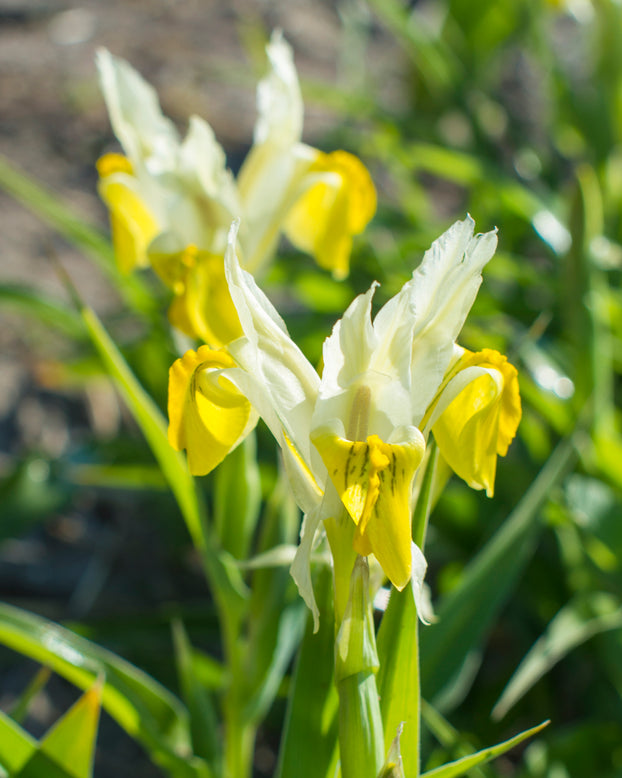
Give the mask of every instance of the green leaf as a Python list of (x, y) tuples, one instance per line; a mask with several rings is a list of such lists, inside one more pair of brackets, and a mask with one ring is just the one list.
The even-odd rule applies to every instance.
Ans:
[(1, 284), (0, 289), (0, 300), (4, 306), (13, 307), (20, 312), (25, 313), (38, 319), (44, 324), (51, 327), (57, 328), (70, 337), (83, 340), (85, 336), (84, 324), (80, 316), (74, 311), (68, 308), (60, 302), (46, 296), (42, 292), (23, 285), (13, 284)]
[(27, 532), (31, 526), (48, 518), (68, 504), (71, 496), (71, 490), (67, 483), (56, 477), (55, 468), (51, 462), (39, 456), (30, 456), (17, 464), (13, 472), (0, 482), (0, 503), (2, 507), (2, 522), (0, 522), (0, 540), (12, 537), (17, 537)]
[(188, 708), (190, 715), (190, 729), (195, 752), (199, 756), (204, 757), (213, 768), (216, 774), (220, 774), (222, 758), (222, 752), (218, 722), (212, 699), (201, 680), (196, 673), (193, 651), (183, 624), (180, 620), (174, 620), (173, 625), (173, 634), (178, 675), (183, 698)]
[(576, 453), (572, 437), (562, 440), (510, 516), (491, 539), (466, 568), (462, 581), (442, 602), (438, 610), (438, 621), (422, 630), (420, 638), (422, 691), (424, 696), (442, 709), (456, 702), (451, 693), (454, 682), (473, 659), (475, 651), (480, 647), (498, 612), (511, 593), (534, 548), (541, 528), (540, 510), (546, 501), (553, 485), (558, 484), (576, 459)]
[(12, 719), (17, 723), (21, 723), (26, 716), (31, 703), (36, 696), (46, 685), (51, 675), (50, 669), (42, 666), (11, 708), (10, 713)]
[(380, 668), (378, 674), (378, 692), (380, 697), (386, 748), (390, 746), (399, 726), (403, 723), (404, 735), (401, 741), (401, 754), (406, 775), (417, 775), (419, 767), (419, 718), (420, 692), (417, 643), (418, 621), (412, 590), (408, 587), (403, 591), (392, 590), (388, 606), (383, 616), (378, 636), (378, 653), (380, 660)]
[(75, 774), (48, 756), (38, 749), (18, 773), (11, 774), (11, 778), (76, 778)]
[(558, 662), (572, 650), (599, 633), (622, 628), (622, 608), (616, 598), (606, 592), (588, 592), (576, 597), (558, 612), (548, 626), (544, 634), (538, 640), (527, 654), (512, 677), (492, 711), (493, 718), (501, 719), (522, 696)]
[(213, 515), (215, 530), (222, 547), (237, 559), (243, 559), (247, 557), (260, 512), (261, 502), (261, 486), (257, 458), (255, 433), (251, 432), (240, 446), (231, 452), (219, 466), (215, 473), (215, 489)]
[(476, 753), (458, 760), (426, 772), (420, 778), (457, 778), (465, 774), (472, 768), (489, 761), (505, 753), (528, 738), (536, 734), (549, 724), (548, 720), (539, 725), (523, 732), (518, 735), (495, 746), (484, 749)]
[(262, 681), (255, 694), (245, 707), (244, 714), (245, 718), (251, 721), (261, 721), (267, 712), (275, 697), (303, 633), (307, 611), (306, 606), (299, 601), (284, 609), (280, 617), (276, 644), (272, 656), (272, 660)]
[(166, 422), (163, 415), (152, 399), (141, 386), (93, 310), (83, 306), (81, 312), (91, 338), (110, 375), (115, 381), (136, 421), (146, 438), (177, 500), (186, 521), (192, 540), (199, 550), (206, 547), (205, 531), (194, 482), (189, 473), (183, 456), (172, 448), (168, 442)]
[(0, 763), (12, 776), (23, 767), (36, 751), (38, 747), (37, 741), (33, 738), (14, 721), (0, 710)]
[(135, 310), (157, 314), (157, 304), (141, 283), (138, 275), (122, 275), (116, 266), (112, 247), (109, 240), (94, 226), (88, 223), (84, 217), (78, 216), (60, 201), (57, 195), (16, 168), (6, 157), (0, 156), (0, 186), (14, 198), (83, 252), (113, 281), (120, 294)]
[(100, 675), (105, 677), (102, 704), (109, 714), (133, 737), (142, 743), (157, 763), (169, 766), (173, 775), (194, 777), (198, 773), (189, 763), (192, 753), (190, 742), (187, 711), (176, 697), (145, 673), (119, 657), (104, 649), (43, 618), (0, 602), (0, 643), (47, 666), (80, 688), (87, 690)]
[(39, 746), (43, 753), (64, 768), (75, 778), (91, 778), (96, 738), (98, 728), (103, 686), (103, 680), (99, 679), (57, 722), (46, 734)]
[[(457, 759), (469, 755), (475, 747), (470, 743), (467, 735), (462, 734), (457, 730), (432, 706), (426, 701), (422, 699), (421, 704), (422, 719), (427, 729), (441, 745), (448, 756)], [(490, 774), (479, 766), (471, 769), (470, 778), (485, 778)]]
[(289, 701), (281, 743), (276, 778), (328, 778), (333, 775), (336, 759), (338, 695), (333, 681), (334, 659), (334, 616), (332, 610), (332, 572), (323, 566), (319, 569), (314, 589), (320, 615), (319, 633), (313, 634), (313, 619), (307, 613), (307, 625), (300, 649), (290, 690)]
[(161, 411), (140, 384), (96, 315), (90, 308), (81, 306), (81, 312), (92, 340), (110, 375), (114, 379), (134, 418), (141, 429), (176, 499), (195, 547), (201, 554), (208, 578), (222, 613), (238, 619), (245, 606), (247, 597), (247, 590), (239, 570), (229, 554), (215, 551), (206, 530), (204, 511), (193, 479), (188, 470), (184, 457), (173, 449), (168, 442), (166, 421)]

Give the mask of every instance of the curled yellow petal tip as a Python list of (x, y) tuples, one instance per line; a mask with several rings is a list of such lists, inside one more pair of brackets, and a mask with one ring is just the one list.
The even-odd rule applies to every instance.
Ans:
[(99, 160), (98, 169), (100, 176), (98, 191), (109, 211), (113, 244), (117, 263), (121, 271), (128, 273), (137, 267), (144, 267), (148, 265), (148, 246), (158, 233), (159, 229), (156, 219), (139, 194), (136, 181), (131, 174), (131, 163), (120, 154), (109, 154)]
[(180, 252), (172, 253), (158, 253), (151, 251), (149, 256), (154, 269), (165, 283), (175, 294), (169, 310), (169, 319), (172, 325), (191, 337), (202, 340), (214, 347), (224, 346), (242, 335), (242, 329), (239, 318), (230, 294), (224, 271), (224, 256), (199, 250), (196, 246), (190, 245)]
[(169, 424), (168, 436), (170, 444), (177, 450), (187, 449), (189, 470), (195, 475), (204, 475), (214, 469), (244, 438), (254, 425), (256, 419), (248, 401), (219, 370), (235, 367), (233, 359), (224, 351), (215, 351), (204, 345), (195, 352), (190, 350), (170, 367), (168, 404)]
[(375, 186), (367, 169), (357, 157), (343, 150), (339, 150), (328, 154), (319, 152), (309, 172), (318, 174), (318, 179), (295, 203), (289, 211), (285, 224), (285, 232), (292, 243), (300, 249), (313, 255), (320, 266), (331, 271), (336, 279), (343, 279), (348, 275), (353, 236), (361, 233), (375, 213), (377, 201)]
[(517, 371), (504, 355), (491, 349), (485, 349), (478, 353), (465, 352), (456, 368), (452, 371), (454, 380), (462, 370), (473, 367), (484, 368), (474, 379), (467, 384), (442, 413), (432, 428), (441, 453), (453, 471), (474, 489), (485, 489), (489, 497), (493, 496), (498, 454), (504, 456), (515, 435), (522, 414)]
[(122, 172), (133, 176), (133, 167), (131, 162), (127, 157), (122, 154), (116, 153), (108, 153), (99, 158), (96, 163), (97, 172), (100, 178), (104, 178), (112, 174)]

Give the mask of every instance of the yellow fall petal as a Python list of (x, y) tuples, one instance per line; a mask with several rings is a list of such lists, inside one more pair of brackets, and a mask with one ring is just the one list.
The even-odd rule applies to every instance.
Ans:
[(365, 441), (350, 441), (331, 433), (324, 433), (315, 437), (313, 441), (327, 468), (329, 476), (349, 514), (357, 526), (353, 546), (360, 555), (374, 554), (389, 579), (401, 591), (411, 577), (411, 519), (409, 501), (412, 478), (423, 456), (424, 444), (422, 436), (401, 444), (386, 444), (376, 435), (369, 435)]
[(521, 416), (521, 403), (516, 369), (508, 362), (506, 357), (491, 349), (475, 353), (467, 352), (461, 359), (455, 374), (468, 367), (481, 367), (496, 371), (495, 376), (483, 374), (468, 384), (443, 412), (432, 428), (441, 453), (451, 468), (472, 488), (485, 489), (489, 497), (493, 496), (497, 456), (504, 456), (515, 435)]
[(99, 193), (109, 210), (113, 244), (118, 265), (122, 272), (128, 273), (137, 267), (144, 267), (148, 265), (147, 250), (150, 243), (160, 230), (153, 215), (130, 184), (133, 183), (131, 162), (119, 154), (107, 154), (98, 161), (97, 168), (100, 175)]
[(115, 173), (126, 173), (133, 176), (134, 170), (131, 162), (127, 157), (122, 154), (116, 153), (108, 153), (99, 158), (96, 163), (97, 172), (101, 178), (105, 178)]
[(368, 171), (358, 158), (342, 150), (327, 154), (319, 152), (308, 174), (321, 173), (333, 174), (336, 183), (321, 180), (311, 186), (292, 206), (285, 221), (284, 232), (296, 247), (313, 255), (320, 266), (333, 272), (335, 278), (341, 279), (347, 276), (353, 236), (362, 232), (375, 213), (376, 207), (376, 191)]
[(150, 252), (152, 266), (167, 286), (173, 290), (175, 296), (169, 310), (169, 319), (174, 326), (190, 336), (201, 340), (215, 347), (223, 346), (243, 335), (238, 315), (230, 294), (224, 271), (224, 260), (222, 256), (199, 250), (194, 246), (188, 246), (182, 251), (175, 254), (169, 254)]
[(250, 402), (222, 375), (216, 380), (209, 380), (209, 372), (236, 366), (233, 360), (225, 351), (213, 351), (207, 346), (201, 346), (197, 352), (189, 351), (170, 367), (168, 405), (169, 423), (168, 436), (170, 444), (177, 450), (186, 449), (190, 471), (195, 475), (205, 475), (217, 466), (233, 448), (239, 444), (254, 425)]

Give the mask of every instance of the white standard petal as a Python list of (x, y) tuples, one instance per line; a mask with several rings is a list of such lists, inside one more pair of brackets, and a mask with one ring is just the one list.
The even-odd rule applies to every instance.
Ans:
[(167, 181), (168, 186), (175, 195), (170, 204), (170, 228), (180, 235), (185, 244), (191, 242), (210, 252), (220, 254), (224, 253), (231, 221), (239, 215), (240, 208), (233, 176), (226, 166), (226, 159), (224, 151), (216, 139), (212, 129), (205, 121), (196, 116), (191, 116), (189, 124), (189, 130), (179, 150), (177, 168)]
[(291, 145), (299, 141), (302, 134), (303, 114), (304, 108), (298, 78), (293, 59), (292, 49), (284, 39), (280, 30), (275, 30), (266, 49), (270, 66), (270, 73), (258, 83), (257, 94), (258, 117), (254, 132), (254, 144), (260, 145), (268, 141), (284, 145)]
[(188, 132), (180, 148), (179, 163), (179, 174), (186, 180), (195, 182), (200, 194), (222, 208), (223, 213), (219, 216), (218, 225), (224, 224), (226, 215), (226, 230), (228, 231), (232, 220), (238, 216), (240, 209), (233, 175), (226, 165), (226, 156), (210, 125), (201, 118), (194, 115), (190, 117)]
[(419, 547), (413, 542), (411, 546), (412, 558), (411, 588), (413, 595), (418, 617), (424, 624), (428, 625), (432, 623), (436, 620), (432, 607), (428, 588), (424, 582), (427, 566), (427, 562), (423, 553)]
[(314, 624), (314, 633), (319, 630), (319, 611), (314, 594), (311, 575), (311, 554), (315, 545), (317, 534), (321, 527), (322, 505), (318, 505), (315, 509), (303, 517), (299, 543), (290, 569), (290, 573), (299, 591), (307, 606), (312, 612)]
[[(408, 360), (405, 370), (385, 353), (383, 343), (379, 341), (375, 326), (371, 320), (372, 299), (378, 284), (374, 283), (366, 294), (356, 297), (324, 343), (323, 356), (324, 365), (319, 397), (312, 422), (313, 430), (323, 427), (333, 419), (341, 419), (347, 438), (365, 439), (368, 434), (377, 434), (386, 441), (395, 428), (410, 424), (412, 415), (409, 388), (410, 378)], [(358, 404), (365, 404), (363, 426), (359, 429), (350, 429), (354, 423), (353, 409)], [(355, 410), (354, 416), (361, 416)]]
[(310, 443), (310, 431), (311, 417), (318, 393), (320, 380), (316, 371), (290, 337), (284, 323), (268, 299), (258, 287), (251, 276), (240, 267), (235, 250), (237, 227), (235, 222), (231, 229), (225, 258), (225, 270), (231, 295), (236, 308), (245, 337), (230, 344), (229, 349), (240, 366), (264, 384), (274, 412), (278, 417), (288, 438), (311, 471), (318, 477), (323, 477), (324, 469), (319, 456)]
[(149, 171), (155, 174), (175, 167), (179, 141), (178, 134), (172, 122), (162, 114), (157, 94), (135, 69), (122, 59), (114, 57), (105, 49), (100, 49), (97, 54), (97, 65), (103, 94), (113, 129), (125, 152), (135, 166), (145, 165), (157, 168)]
[(482, 280), (481, 271), (493, 255), (497, 244), (496, 231), (473, 236), (474, 223), (469, 215), (464, 221), (458, 221), (434, 242), (413, 274), (413, 278), (380, 311), (374, 323), (379, 341), (383, 346), (378, 353), (390, 355), (391, 362), (401, 365), (409, 364), (412, 403), (412, 423), (418, 424), (433, 398), (454, 355), (454, 344), (474, 300)]

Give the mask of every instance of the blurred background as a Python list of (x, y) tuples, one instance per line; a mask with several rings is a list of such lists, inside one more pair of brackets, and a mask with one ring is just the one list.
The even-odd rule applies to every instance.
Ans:
[[(465, 613), (460, 636), (443, 634), (443, 618), (422, 637), (424, 694), (474, 746), (484, 746), (549, 717), (553, 723), (536, 741), (477, 775), (570, 778), (622, 776), (622, 440), (618, 405), (621, 367), (622, 7), (614, 0), (517, 0), (509, 5), (486, 0), (398, 0), (288, 1), (111, 0), (74, 3), (0, 0), (0, 281), (0, 597), (61, 622), (134, 662), (175, 690), (169, 620), (181, 613), (195, 643), (210, 652), (218, 639), (198, 561), (148, 449), (78, 330), (59, 264), (84, 298), (100, 314), (149, 392), (165, 407), (167, 371), (175, 346), (137, 317), (95, 256), (104, 244), (108, 218), (97, 195), (95, 163), (100, 154), (117, 150), (98, 86), (93, 57), (101, 45), (130, 62), (157, 89), (164, 112), (184, 131), (193, 112), (210, 122), (235, 172), (252, 142), (256, 82), (265, 71), (264, 43), (278, 26), (293, 47), (305, 101), (305, 141), (325, 150), (344, 148), (360, 156), (372, 173), (379, 195), (378, 214), (355, 248), (350, 279), (338, 284), (285, 244), (264, 285), (309, 358), (317, 362), (323, 339), (352, 297), (379, 279), (378, 304), (399, 290), (433, 239), (468, 210), (480, 231), (499, 228), (499, 247), (461, 341), (468, 348), (496, 347), (519, 367), (524, 415), (518, 439), (500, 465), (494, 501), (452, 480), (433, 514), (427, 550), (433, 598), (439, 612)], [(104, 716), (95, 776), (161, 776), (141, 749)], [(42, 733), (79, 692), (54, 677), (28, 715), (31, 731)], [(37, 667), (4, 648), (0, 654), (0, 706), (8, 710)], [(281, 697), (262, 732), (256, 758), (257, 776), (272, 775), (284, 703)], [(275, 451), (259, 429), (260, 458), (266, 484), (274, 480)], [(485, 554), (491, 538), (502, 538), (508, 553), (493, 564)], [(459, 586), (473, 558), (483, 574), (466, 592)], [(153, 279), (144, 279), (165, 312), (167, 292)], [(425, 748), (433, 761), (436, 747), (431, 738)]]

